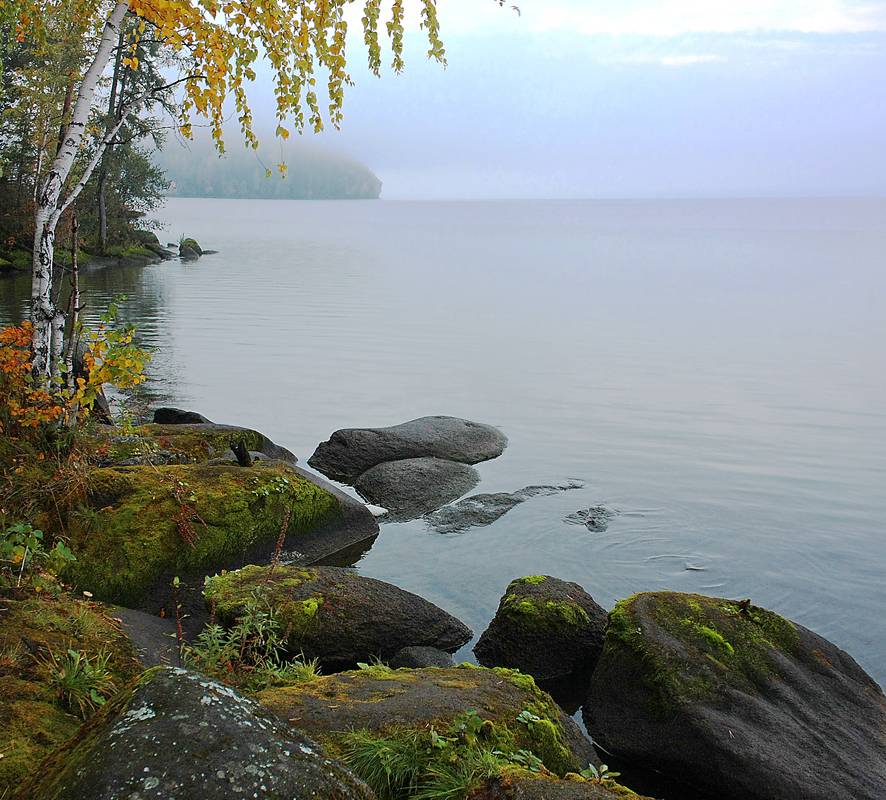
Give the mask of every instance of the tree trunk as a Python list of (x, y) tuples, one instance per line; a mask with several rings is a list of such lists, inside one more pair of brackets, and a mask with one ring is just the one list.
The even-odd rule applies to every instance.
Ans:
[(32, 272), (31, 316), (33, 325), (32, 346), (34, 375), (44, 382), (58, 370), (58, 359), (63, 350), (65, 311), (56, 307), (52, 300), (53, 266), (55, 232), (61, 215), (60, 200), (82, 141), (99, 81), (110, 59), (112, 49), (120, 34), (120, 26), (128, 10), (128, 1), (116, 3), (104, 27), (97, 51), (76, 93), (70, 120), (64, 131), (59, 148), (38, 194), (35, 216), (35, 233)]

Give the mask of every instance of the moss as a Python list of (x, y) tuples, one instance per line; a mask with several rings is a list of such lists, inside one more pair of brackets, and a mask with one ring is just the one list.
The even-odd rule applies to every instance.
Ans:
[(203, 255), (203, 250), (195, 239), (191, 238), (182, 238), (179, 243), (179, 248), (180, 252), (185, 249), (191, 249), (199, 255)]
[(503, 599), (501, 605), (501, 611), (513, 618), (518, 618), (523, 624), (527, 624), (537, 627), (580, 627), (590, 623), (590, 619), (586, 611), (576, 603), (567, 601), (545, 600), (529, 595), (507, 593)]
[(519, 585), (537, 585), (543, 583), (547, 578), (547, 576), (541, 575), (535, 575), (531, 576), (527, 576), (515, 579), (509, 586), (509, 590), (512, 586)]
[(109, 665), (117, 685), (122, 686), (141, 670), (128, 640), (98, 604), (86, 602), (62, 593), (57, 596), (21, 590), (3, 591), (0, 615), (0, 756), (0, 797), (8, 796), (38, 766), (47, 753), (59, 746), (80, 728), (83, 720), (67, 711), (51, 688), (51, 654), (63, 655), (68, 649), (82, 651), (90, 658), (104, 652), (110, 656)]
[[(277, 462), (250, 469), (233, 466), (181, 465), (94, 469), (89, 475), (89, 499), (74, 510), (68, 524), (69, 539), (78, 559), (65, 573), (65, 578), (99, 598), (124, 605), (136, 603), (155, 580), (167, 575), (210, 571), (239, 558), (252, 547), (277, 540), (286, 508), (289, 512), (288, 536), (311, 530), (341, 512), (337, 498)], [(261, 490), (267, 482), (279, 479), (281, 490), (264, 495)]]
[[(730, 600), (668, 592), (636, 595), (619, 602), (610, 614), (604, 649), (604, 659), (625, 650), (642, 662), (645, 681), (653, 696), (652, 709), (661, 715), (668, 715), (678, 705), (715, 699), (725, 686), (752, 693), (777, 676), (775, 657), (778, 652), (793, 654), (798, 653), (799, 635), (791, 622), (770, 611)], [(681, 645), (676, 648), (663, 639), (660, 631), (646, 630), (638, 615), (638, 603), (643, 604), (643, 614), (655, 626)]]

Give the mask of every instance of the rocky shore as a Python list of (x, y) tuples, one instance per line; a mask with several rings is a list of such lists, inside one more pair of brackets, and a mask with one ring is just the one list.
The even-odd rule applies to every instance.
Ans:
[[(128, 427), (94, 426), (89, 437), (90, 465), (83, 494), (32, 509), (35, 523), (47, 530), (62, 529), (72, 553), (54, 581), (0, 583), (0, 798), (55, 800), (285, 798), (408, 800), (643, 800), (881, 800), (886, 794), (886, 697), (849, 655), (808, 629), (749, 601), (661, 591), (637, 594), (604, 610), (582, 586), (547, 575), (514, 576), (474, 649), (479, 665), (453, 663), (452, 657), (475, 633), (441, 607), (398, 587), (328, 563), (343, 552), (369, 547), (380, 525), (366, 505), (298, 465), (295, 455), (253, 429), (217, 424), (194, 412), (158, 408), (152, 423)], [(480, 480), (472, 465), (502, 455), (508, 439), (494, 427), (451, 417), (424, 417), (390, 428), (355, 428), (335, 432), (310, 458), (309, 465), (388, 511), (381, 521), (424, 518), (429, 529), (452, 534), (490, 523), (532, 497), (576, 488), (574, 484), (528, 486), (513, 493), (466, 495)], [(581, 687), (585, 733), (540, 685), (561, 679)], [(578, 519), (592, 530), (608, 517), (607, 509), (591, 509)], [(29, 467), (12, 459), (7, 475)]]

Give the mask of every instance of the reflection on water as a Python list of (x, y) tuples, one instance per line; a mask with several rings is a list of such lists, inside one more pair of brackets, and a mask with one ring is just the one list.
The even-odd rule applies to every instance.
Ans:
[[(255, 426), (305, 458), (338, 427), (390, 425), (427, 414), (452, 414), (502, 426), (511, 441), (503, 457), (480, 466), (479, 493), (582, 480), (585, 488), (523, 502), (493, 524), (460, 534), (433, 534), (422, 521), (388, 525), (357, 568), (424, 595), (482, 632), (509, 579), (543, 572), (580, 583), (604, 606), (637, 590), (668, 588), (752, 599), (810, 626), (849, 650), (881, 683), (886, 683), (886, 623), (884, 601), (886, 493), (886, 269), (886, 204), (882, 201), (733, 201), (711, 202), (318, 203), (178, 199), (166, 206), (164, 241), (186, 234), (221, 252), (197, 262), (92, 272), (84, 280), (89, 314), (122, 292), (133, 298), (122, 310), (155, 349), (154, 388), (216, 420)], [(12, 319), (22, 312), (30, 287), (25, 278), (0, 281), (0, 318)], [(575, 512), (600, 506), (619, 511), (597, 532), (562, 520)]]

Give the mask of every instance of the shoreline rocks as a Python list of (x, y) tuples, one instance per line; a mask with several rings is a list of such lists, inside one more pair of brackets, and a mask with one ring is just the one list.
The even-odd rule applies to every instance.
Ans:
[(607, 614), (580, 585), (548, 576), (539, 575), (519, 578), (511, 582), (502, 598), (495, 616), (474, 647), (478, 661), (485, 666), (510, 667), (531, 675), (538, 681), (562, 678), (578, 673), (590, 674), (602, 650)]
[(658, 771), (723, 800), (879, 800), (886, 782), (886, 700), (880, 687), (842, 650), (806, 628), (747, 602), (669, 592), (639, 594), (618, 603), (610, 616), (603, 652), (594, 672), (583, 714), (588, 729), (602, 746), (627, 761)]

